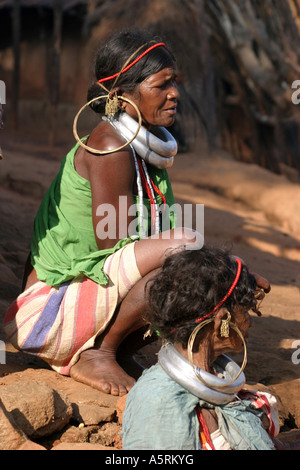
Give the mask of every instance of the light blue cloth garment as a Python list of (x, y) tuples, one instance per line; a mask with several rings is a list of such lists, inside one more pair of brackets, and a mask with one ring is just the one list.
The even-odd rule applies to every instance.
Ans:
[(239, 450), (275, 450), (275, 448), (272, 440), (263, 427), (261, 419), (263, 414), (263, 412), (254, 408), (249, 400), (243, 400), (225, 405), (215, 407), (215, 411), (217, 415), (220, 432), (229, 443), (232, 449)]
[(194, 410), (199, 400), (173, 381), (163, 370), (160, 365), (156, 365), (143, 372), (141, 377), (130, 391), (127, 397), (122, 427), (122, 442), (124, 450), (187, 450), (198, 449), (199, 443), (199, 426), (198, 419)]
[(199, 436), (199, 424), (195, 409), (198, 403), (201, 407), (214, 408), (217, 414), (221, 433), (229, 443), (232, 449), (239, 450), (274, 450), (273, 442), (262, 426), (259, 414), (251, 405), (249, 401), (237, 401), (232, 404), (217, 406), (212, 405), (201, 400), (186, 390), (167, 375), (158, 363), (144, 372), (142, 376), (128, 394), (125, 411), (123, 416), (122, 435), (124, 450), (196, 450), (200, 449)]

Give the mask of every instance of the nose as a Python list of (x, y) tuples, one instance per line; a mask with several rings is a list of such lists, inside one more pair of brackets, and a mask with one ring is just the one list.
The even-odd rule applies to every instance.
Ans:
[(179, 93), (177, 85), (175, 81), (174, 80), (168, 89), (167, 99), (168, 98), (170, 100), (177, 100), (179, 97)]

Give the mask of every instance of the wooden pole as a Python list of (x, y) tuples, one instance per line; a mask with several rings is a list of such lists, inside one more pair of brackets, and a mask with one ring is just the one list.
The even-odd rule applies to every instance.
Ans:
[(52, 71), (50, 83), (50, 121), (49, 144), (54, 146), (55, 142), (55, 135), (57, 128), (57, 119), (59, 99), (60, 79), (60, 65), (61, 43), (62, 21), (63, 12), (62, 8), (62, 4), (61, 0), (54, 0), (53, 7), (53, 29), (52, 52)]
[(218, 132), (217, 127), (216, 104), (216, 99), (214, 87), (214, 72), (211, 55), (210, 40), (208, 29), (205, 24), (205, 8), (204, 6), (205, 0), (196, 0), (195, 2), (198, 8), (199, 35), (201, 47), (199, 53), (201, 61), (201, 66), (203, 77), (203, 93), (206, 97), (205, 101), (206, 105), (205, 111), (207, 135), (210, 148), (212, 149), (216, 147), (218, 138), (217, 137)]
[(14, 65), (13, 78), (12, 101), (12, 123), (15, 130), (18, 128), (19, 110), (19, 96), (20, 74), (20, 48), (21, 26), (21, 11), (20, 0), (14, 0), (13, 7), (12, 30), (13, 28), (13, 43)]

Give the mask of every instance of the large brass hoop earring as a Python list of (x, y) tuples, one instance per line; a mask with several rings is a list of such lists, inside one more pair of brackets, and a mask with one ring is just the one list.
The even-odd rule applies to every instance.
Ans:
[(76, 140), (80, 145), (82, 147), (92, 153), (101, 155), (113, 153), (123, 149), (133, 141), (137, 136), (142, 125), (142, 117), (139, 109), (135, 103), (129, 99), (119, 95), (118, 100), (125, 101), (132, 105), (136, 112), (138, 116), (138, 126), (136, 131), (133, 137), (124, 144), (117, 148), (110, 150), (105, 151), (92, 148), (84, 143), (82, 141), (78, 135), (77, 130), (77, 125), (78, 119), (80, 115), (84, 110), (86, 108), (91, 104), (97, 100), (107, 98), (105, 99), (110, 99), (109, 94), (103, 95), (94, 98), (81, 107), (81, 108), (76, 115), (74, 119), (73, 128), (73, 133)]
[[(211, 388), (211, 385), (206, 382), (201, 376), (198, 372), (197, 367), (193, 362), (193, 346), (197, 335), (202, 328), (208, 324), (214, 322), (213, 318), (208, 320), (204, 321), (197, 326), (193, 331), (190, 336), (188, 342), (187, 350), (188, 354), (188, 359), (190, 363), (193, 367), (195, 374), (200, 381), (205, 385)], [(224, 380), (224, 384), (212, 387), (217, 390), (221, 390), (226, 387), (234, 383), (241, 374), (245, 368), (247, 363), (247, 349), (246, 345), (245, 340), (241, 332), (237, 326), (230, 321), (229, 326), (238, 334), (242, 341), (244, 350), (244, 354), (242, 366), (241, 366), (239, 371), (234, 378), (233, 378), (228, 382)]]

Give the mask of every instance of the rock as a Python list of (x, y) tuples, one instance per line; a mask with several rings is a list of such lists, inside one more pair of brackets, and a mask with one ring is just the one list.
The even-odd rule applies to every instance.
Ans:
[(26, 440), (17, 450), (30, 450), (28, 451), (37, 450), (47, 450), (46, 448), (30, 440)]
[(126, 404), (127, 394), (119, 398), (116, 404), (116, 410), (119, 423), (122, 425), (123, 414), (124, 414)]
[(9, 266), (6, 263), (3, 257), (0, 260), (0, 274), (1, 296), (2, 299), (7, 299), (11, 301), (15, 299), (20, 293), (20, 281)]
[(84, 425), (96, 425), (102, 422), (109, 422), (113, 420), (116, 415), (116, 412), (114, 408), (108, 408), (102, 407), (95, 403), (78, 403), (73, 405), (73, 418), (80, 423), (84, 423)]
[(287, 432), (283, 432), (278, 435), (278, 439), (282, 442), (285, 443), (292, 443), (296, 441), (296, 440), (300, 440), (300, 429), (295, 429)]
[(7, 411), (10, 412), (17, 425), (28, 437), (37, 438), (49, 435), (63, 428), (69, 421), (72, 415), (72, 407), (68, 398), (63, 394), (45, 384), (34, 381), (25, 381), (22, 382), (0, 387), (0, 397)]
[(299, 395), (300, 379), (295, 379), (297, 380), (287, 381), (283, 383), (271, 385), (270, 387), (271, 391), (277, 398), (279, 415), (282, 424), (294, 428), (300, 429), (300, 422), (299, 399)]
[(0, 280), (1, 288), (1, 298), (6, 300), (10, 303), (11, 303), (17, 298), (21, 291), (19, 286), (13, 283), (8, 282)]
[(299, 290), (300, 292), (300, 274), (296, 276), (296, 282), (295, 283), (297, 287)]
[(112, 447), (116, 449), (121, 449), (122, 447), (121, 426), (116, 423), (106, 423), (99, 428), (97, 432), (92, 433), (89, 438), (89, 443), (100, 444), (106, 446)]
[(0, 399), (0, 450), (46, 450), (44, 447), (28, 439), (25, 433), (19, 428), (12, 415), (13, 414), (8, 412), (3, 404)]
[(9, 283), (18, 285), (19, 284), (19, 280), (18, 279), (11, 269), (6, 265), (8, 264), (0, 263), (0, 281), (4, 281)]
[(87, 443), (100, 445), (109, 448), (120, 449), (122, 448), (121, 427), (118, 423), (103, 423), (103, 424), (79, 427), (73, 425), (71, 426), (67, 426), (57, 438), (52, 443), (52, 447), (55, 447), (60, 444), (81, 443)]
[(54, 446), (60, 443), (68, 443), (72, 442), (77, 443), (84, 443), (90, 441), (90, 436), (94, 433), (98, 433), (99, 426), (87, 426), (79, 427), (81, 426), (68, 425), (60, 434), (57, 439), (53, 442), (53, 446)]
[(62, 451), (70, 450), (74, 451), (75, 450), (116, 450), (99, 444), (85, 443), (69, 443), (65, 442), (67, 443), (61, 443), (53, 447), (51, 450), (64, 450)]
[[(44, 195), (57, 172), (60, 165), (60, 161), (50, 161), (32, 156), (24, 153), (16, 154), (9, 151), (5, 166), (0, 175), (0, 182), (2, 187), (10, 189), (24, 195), (29, 195), (41, 199)], [(31, 171), (27, 171), (29, 167)]]
[[(76, 381), (69, 377), (63, 376), (51, 370), (41, 368), (35, 369), (28, 367), (24, 370), (14, 373), (6, 374), (6, 370), (3, 366), (4, 375), (1, 379), (1, 383), (6, 386), (18, 383), (20, 384), (29, 381), (36, 381), (47, 384), (51, 388), (58, 390), (64, 395), (68, 397), (73, 409), (72, 419), (79, 424), (81, 423), (86, 426), (93, 426), (102, 423), (110, 422), (116, 419), (116, 404), (119, 398), (99, 391), (93, 388)], [(1, 374), (1, 364), (0, 366), (0, 376)]]
[(15, 450), (21, 447), (27, 440), (25, 433), (20, 429), (19, 429), (12, 416), (11, 413), (8, 413), (0, 399), (0, 450)]

